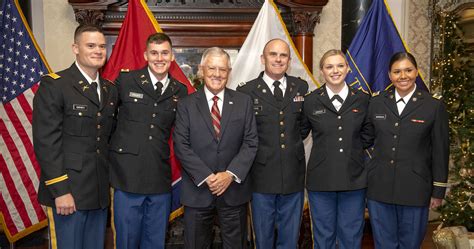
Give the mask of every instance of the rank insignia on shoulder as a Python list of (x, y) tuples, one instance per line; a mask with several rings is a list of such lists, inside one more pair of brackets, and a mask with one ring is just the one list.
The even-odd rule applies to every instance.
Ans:
[(55, 73), (51, 73), (44, 76), (48, 76), (56, 80), (57, 79), (61, 78), (62, 77)]
[(378, 96), (380, 93), (380, 91), (376, 91), (378, 92), (373, 92), (372, 95), (372, 97)]
[(245, 84), (246, 86), (246, 82), (241, 82), (237, 85), (240, 87), (244, 86)]
[(313, 91), (310, 91), (304, 95), (305, 97), (311, 94)]
[(362, 88), (362, 87), (358, 89), (360, 90), (360, 91), (366, 94), (369, 94), (369, 92)]
[(434, 98), (440, 100), (442, 97), (443, 96), (439, 93), (436, 93), (431, 96)]
[(127, 69), (121, 69), (121, 72), (127, 72), (127, 73), (131, 70)]

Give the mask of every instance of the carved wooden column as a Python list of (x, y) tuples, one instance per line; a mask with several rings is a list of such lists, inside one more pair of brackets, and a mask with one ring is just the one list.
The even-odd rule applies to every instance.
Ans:
[(315, 26), (319, 21), (322, 8), (327, 4), (328, 0), (277, 0), (278, 3), (291, 9), (292, 37), (296, 47), (301, 55), (303, 60), (309, 69), (312, 71), (313, 65), (313, 39)]

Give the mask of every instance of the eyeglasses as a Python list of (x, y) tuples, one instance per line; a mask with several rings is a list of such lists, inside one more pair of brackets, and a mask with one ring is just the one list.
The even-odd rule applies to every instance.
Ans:
[(231, 70), (227, 68), (212, 67), (208, 66), (206, 67), (208, 72), (212, 74), (221, 72), (222, 74), (226, 75)]

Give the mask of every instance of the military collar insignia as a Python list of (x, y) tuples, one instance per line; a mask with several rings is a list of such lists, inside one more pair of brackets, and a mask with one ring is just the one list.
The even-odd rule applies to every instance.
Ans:
[(143, 74), (139, 77), (143, 80), (141, 80), (142, 85), (148, 84), (149, 83), (148, 80), (147, 80), (145, 75)]
[(262, 93), (266, 93), (267, 92), (266, 89), (262, 89)]
[(87, 84), (86, 84), (82, 86), (82, 91), (84, 92), (89, 89), (89, 85)]

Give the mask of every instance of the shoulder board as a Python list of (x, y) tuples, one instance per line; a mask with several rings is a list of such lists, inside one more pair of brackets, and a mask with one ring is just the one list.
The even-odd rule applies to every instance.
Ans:
[(372, 97), (378, 96), (380, 93), (380, 91), (376, 91), (378, 92), (373, 92), (372, 95)]
[(247, 82), (242, 82), (237, 85), (240, 87), (241, 87), (247, 84), (245, 83)]
[(442, 97), (443, 96), (439, 93), (435, 93), (431, 96), (434, 98), (440, 100)]
[(44, 76), (48, 76), (56, 80), (57, 79), (61, 78), (62, 77), (55, 73), (51, 73)]
[(303, 96), (306, 96), (310, 95), (310, 94), (314, 91), (310, 91)]
[(131, 70), (129, 69), (121, 69), (121, 72), (127, 72), (127, 73)]

